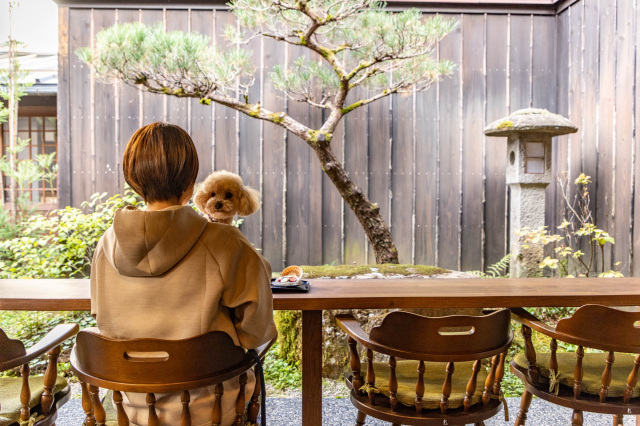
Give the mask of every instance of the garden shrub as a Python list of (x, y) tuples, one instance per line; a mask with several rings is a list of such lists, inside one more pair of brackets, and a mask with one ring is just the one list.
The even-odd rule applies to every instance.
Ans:
[(83, 203), (81, 209), (71, 207), (55, 210), (48, 214), (34, 214), (17, 226), (21, 228), (17, 235), (12, 238), (0, 241), (0, 278), (79, 278), (88, 277), (92, 258), (99, 239), (111, 224), (116, 210), (127, 205), (140, 205), (143, 201), (132, 191), (128, 188), (123, 195), (117, 194), (106, 199), (106, 193), (92, 195), (90, 201)]

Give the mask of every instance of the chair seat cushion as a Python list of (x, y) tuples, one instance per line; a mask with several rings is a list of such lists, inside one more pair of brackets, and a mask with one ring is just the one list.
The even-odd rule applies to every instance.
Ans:
[[(607, 353), (585, 353), (583, 360), (583, 371), (582, 392), (590, 394), (599, 395), (601, 387), (601, 378), (605, 368)], [(620, 353), (615, 353), (615, 358), (612, 367), (612, 379), (608, 391), (608, 397), (623, 397), (626, 389), (627, 379), (633, 368), (635, 355)], [(556, 356), (558, 363), (558, 372), (557, 379), (561, 385), (573, 387), (574, 383), (574, 370), (576, 363), (576, 354), (569, 352), (558, 352)], [(550, 353), (536, 353), (536, 365), (541, 376), (549, 378), (550, 374), (549, 365)], [(528, 369), (528, 364), (525, 354), (521, 353), (514, 358), (514, 362), (523, 369)], [(636, 385), (633, 391), (632, 397), (640, 396), (640, 386)]]
[[(6, 426), (19, 423), (21, 406), (20, 399), (20, 394), (22, 387), (22, 377), (2, 377), (0, 380), (0, 426)], [(44, 376), (33, 376), (29, 378), (29, 385), (31, 392), (31, 398), (29, 404), (30, 409), (37, 406), (44, 391), (43, 386)], [(67, 387), (67, 381), (61, 377), (57, 377), (53, 390), (54, 395), (60, 391)]]
[[(446, 376), (446, 362), (425, 362), (424, 384), (425, 388), (422, 403), (424, 409), (439, 409), (442, 395), (442, 389)], [(418, 371), (419, 362), (412, 360), (402, 360), (397, 362), (396, 369), (396, 376), (398, 384), (397, 400), (407, 406), (414, 406), (416, 395), (416, 385), (418, 377)], [(448, 409), (462, 408), (467, 385), (472, 373), (473, 362), (460, 362), (454, 364), (455, 368), (452, 378), (452, 391), (449, 398)], [(388, 397), (390, 396), (389, 387), (390, 370), (387, 363), (379, 362), (374, 362), (375, 386), (371, 389), (376, 393), (380, 393)], [(484, 384), (487, 374), (486, 370), (483, 366), (478, 373), (476, 391), (472, 397), (472, 405), (481, 401)], [(362, 389), (366, 391), (369, 387), (365, 384)], [(362, 374), (366, 375), (366, 366)]]

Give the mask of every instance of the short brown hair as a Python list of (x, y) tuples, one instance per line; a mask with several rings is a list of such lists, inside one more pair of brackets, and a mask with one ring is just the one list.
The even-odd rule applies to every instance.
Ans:
[(157, 122), (142, 127), (135, 132), (126, 147), (123, 160), (123, 171), (125, 180), (135, 192), (142, 196), (146, 202), (152, 202), (163, 201), (180, 198), (188, 188), (194, 184), (197, 177), (199, 165), (196, 148), (191, 138), (181, 127), (167, 123)]

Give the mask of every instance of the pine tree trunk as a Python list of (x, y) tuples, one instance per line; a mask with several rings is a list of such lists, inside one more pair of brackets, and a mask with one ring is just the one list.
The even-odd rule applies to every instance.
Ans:
[(323, 170), (331, 180), (343, 198), (355, 214), (363, 228), (374, 250), (376, 258), (376, 263), (399, 263), (397, 250), (393, 242), (389, 228), (381, 216), (379, 206), (371, 202), (365, 194), (355, 185), (333, 153), (329, 141), (318, 141), (312, 146), (322, 165)]

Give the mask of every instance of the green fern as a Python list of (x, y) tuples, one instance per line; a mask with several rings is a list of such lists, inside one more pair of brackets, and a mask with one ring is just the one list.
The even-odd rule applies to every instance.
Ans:
[(509, 274), (508, 270), (510, 263), (511, 255), (507, 254), (499, 261), (493, 264), (486, 268), (488, 272), (478, 271), (468, 271), (468, 273), (472, 274), (481, 278), (508, 278)]

